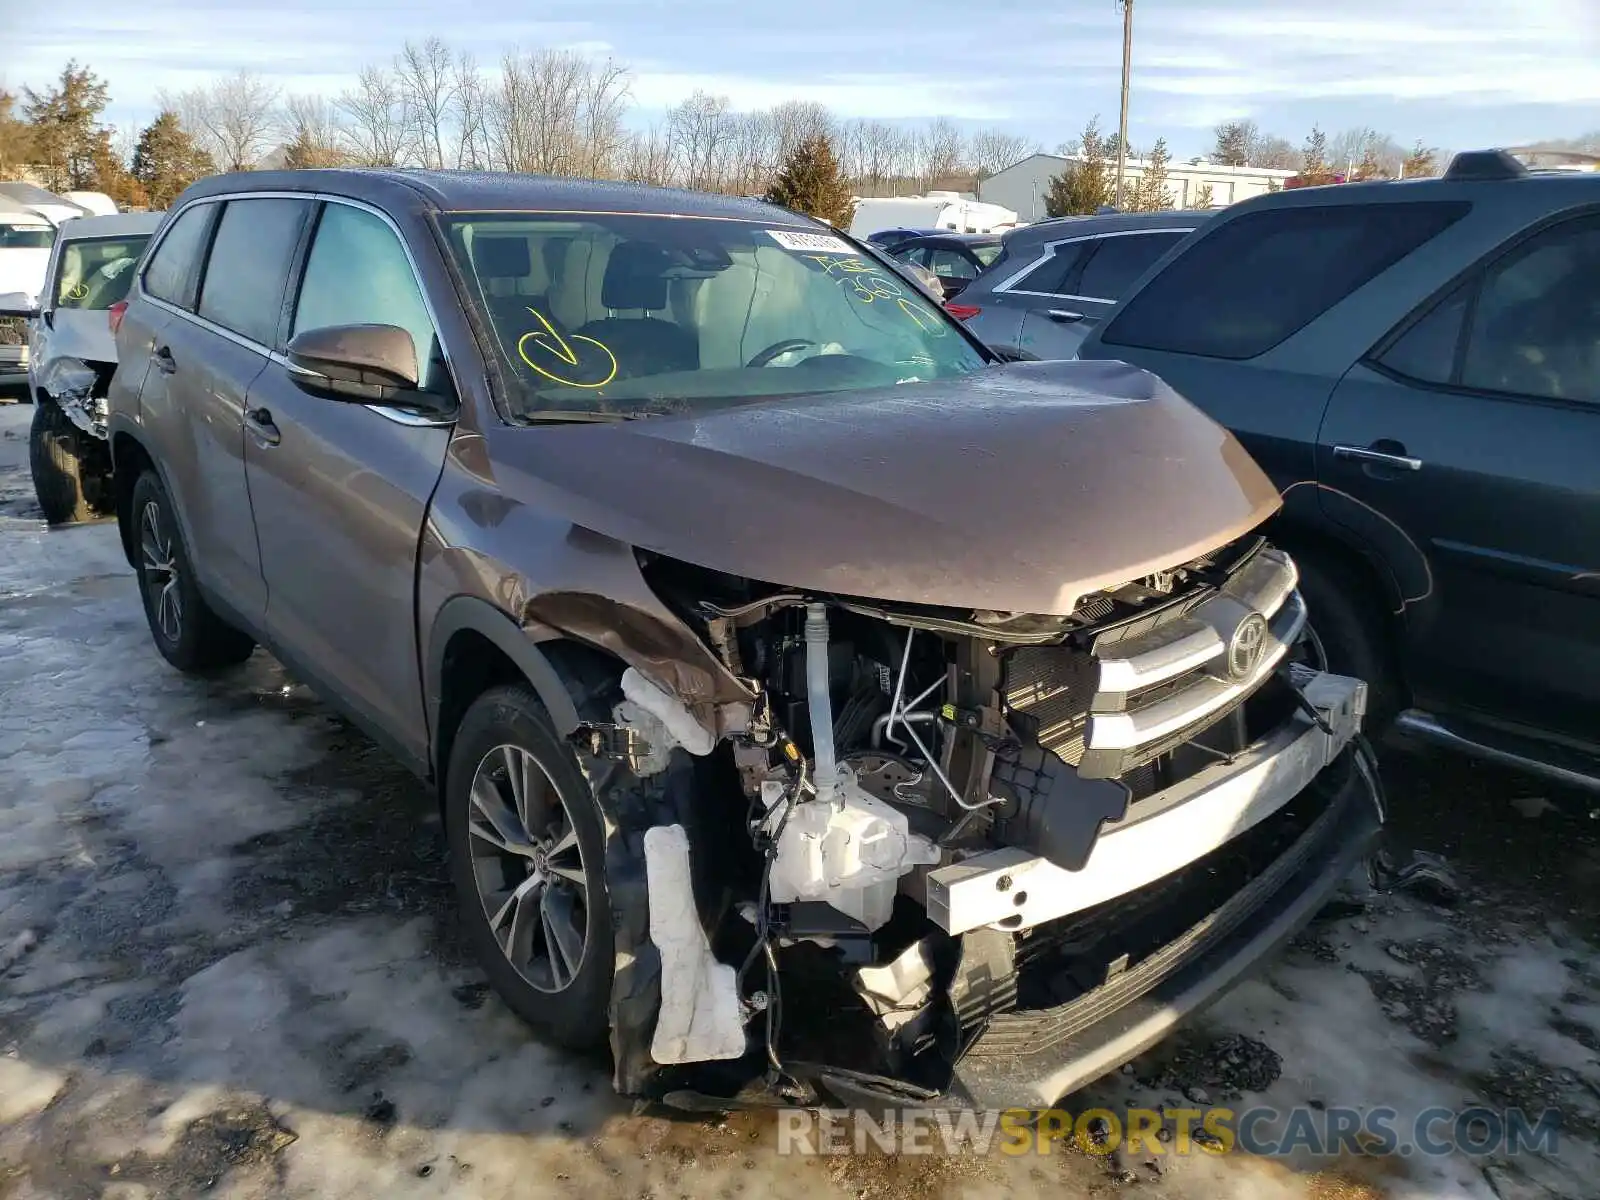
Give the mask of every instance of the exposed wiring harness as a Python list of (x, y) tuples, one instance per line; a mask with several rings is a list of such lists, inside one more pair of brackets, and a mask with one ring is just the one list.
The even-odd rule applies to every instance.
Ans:
[(1286, 499), (1290, 493), (1301, 487), (1312, 487), (1338, 496), (1369, 512), (1394, 529), (1416, 554), (1423, 567), (1427, 582), (1423, 592), (1416, 596), (1402, 597), (1398, 608), (1394, 611), (1394, 615), (1402, 615), (1411, 604), (1423, 602), (1433, 594), (1435, 584), (1431, 563), (1416, 541), (1392, 518), (1370, 504), (1345, 491), (1319, 481), (1307, 479), (1292, 483), (1279, 492), (1280, 499)]
[(767, 974), (765, 1001), (766, 1053), (768, 1061), (767, 1082), (772, 1089), (793, 1096), (804, 1095), (804, 1089), (789, 1076), (777, 1049), (782, 1026), (783, 1004), (779, 970), (770, 925), (770, 904), (771, 876), (781, 839), (793, 811), (810, 785), (806, 760), (792, 740), (772, 730), (766, 743), (779, 749), (789, 778), (783, 793), (771, 810), (762, 812), (760, 796), (752, 797), (746, 823), (754, 846), (763, 858), (761, 878), (755, 910), (756, 940), (736, 975), (736, 991), (742, 1001), (746, 996), (746, 978), (758, 959), (765, 959)]

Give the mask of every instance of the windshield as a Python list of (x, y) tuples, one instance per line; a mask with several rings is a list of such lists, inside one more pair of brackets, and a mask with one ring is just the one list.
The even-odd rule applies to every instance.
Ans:
[(989, 244), (978, 244), (970, 247), (972, 253), (982, 266), (986, 267), (992, 264), (999, 256), (1002, 248), (999, 242)]
[(52, 244), (56, 230), (46, 225), (18, 225), (0, 224), (0, 249), (48, 249)]
[(62, 244), (56, 292), (56, 307), (64, 309), (104, 310), (125, 298), (132, 278), (133, 270), (149, 239), (148, 233), (107, 239), (71, 239)]
[(514, 418), (537, 418), (541, 413), (612, 414), (701, 411), (777, 396), (908, 384), (960, 375), (984, 367), (985, 359), (934, 303), (903, 278), (837, 236), (818, 231), (712, 218), (593, 215), (500, 214), (459, 216), (448, 221), (449, 244), (493, 332), (509, 380)]

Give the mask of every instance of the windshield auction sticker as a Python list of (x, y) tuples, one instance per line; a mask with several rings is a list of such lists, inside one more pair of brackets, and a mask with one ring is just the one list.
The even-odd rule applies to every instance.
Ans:
[(843, 254), (850, 255), (858, 252), (842, 239), (830, 235), (784, 230), (767, 230), (766, 232), (781, 246), (789, 250), (801, 252)]

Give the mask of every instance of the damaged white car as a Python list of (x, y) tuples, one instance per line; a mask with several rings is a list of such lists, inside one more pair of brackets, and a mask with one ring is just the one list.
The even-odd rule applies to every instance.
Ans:
[(111, 459), (106, 442), (106, 395), (117, 360), (114, 330), (135, 267), (163, 213), (81, 217), (64, 222), (55, 234), (42, 289), (36, 297), (25, 292), (0, 293), (0, 317), (22, 318), (28, 323), (26, 364), (29, 396), (36, 405), (30, 437), (30, 460), (36, 496), (47, 520), (54, 525), (112, 513), (110, 482)]

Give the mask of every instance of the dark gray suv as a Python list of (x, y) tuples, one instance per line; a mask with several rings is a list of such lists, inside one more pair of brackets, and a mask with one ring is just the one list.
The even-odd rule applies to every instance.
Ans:
[(1422, 737), (1529, 768), (1568, 783), (1600, 790), (1600, 174), (1528, 171), (1507, 154), (1482, 152), (1459, 155), (1444, 178), (1310, 188), (1256, 198), (1229, 209), (1146, 280), (1081, 347), (1082, 358), (1122, 360), (1153, 371), (1235, 432), (1286, 495), (1273, 533), (1299, 560), (1328, 663), (1370, 681), (1375, 715)]
[(1004, 235), (1000, 255), (946, 307), (988, 345), (1014, 358), (1071, 359), (1081, 342), (1144, 273), (1214, 214), (1199, 210), (1057, 218), (1018, 228)]
[(1135, 1055), (1299, 928), (1366, 851), (1382, 812), (1359, 732), (1365, 685), (1306, 667), (1295, 564), (1254, 532), (1279, 505), (1274, 488), (1231, 436), (1150, 375), (1118, 364), (1000, 363), (910, 282), (829, 227), (766, 205), (715, 196), (509, 175), (305, 170), (208, 178), (182, 195), (140, 267), (121, 318), (110, 418), (119, 523), (158, 651), (186, 672), (226, 668), (262, 646), (437, 787), (464, 931), (506, 1003), (571, 1046), (610, 1041), (621, 1091), (726, 1105), (743, 1098), (1041, 1106)]

